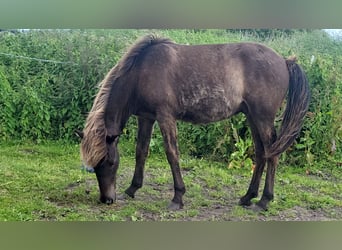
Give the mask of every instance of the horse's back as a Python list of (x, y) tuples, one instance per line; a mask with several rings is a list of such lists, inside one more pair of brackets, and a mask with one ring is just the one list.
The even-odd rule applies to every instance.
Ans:
[[(288, 83), (288, 73), (284, 59), (268, 47), (255, 43), (240, 43), (205, 45), (181, 45), (170, 43), (155, 45), (146, 51), (139, 67), (137, 88), (141, 99), (151, 110), (159, 107), (163, 110), (164, 106), (178, 118), (198, 123), (205, 123), (224, 119), (242, 110), (243, 102), (250, 102), (251, 106), (265, 98), (265, 105), (279, 106), (286, 92)], [(270, 99), (270, 95), (276, 98)]]

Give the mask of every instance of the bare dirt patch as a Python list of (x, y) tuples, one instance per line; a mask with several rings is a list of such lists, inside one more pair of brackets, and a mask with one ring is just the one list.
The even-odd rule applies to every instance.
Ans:
[[(166, 208), (173, 195), (173, 186), (172, 182), (159, 184), (154, 182), (155, 175), (150, 173), (146, 173), (144, 187), (136, 193), (135, 199), (118, 200), (107, 212), (115, 214), (122, 210), (134, 210), (134, 216), (127, 216), (127, 220), (132, 220), (157, 221), (173, 220), (182, 221), (329, 221), (342, 219), (342, 207), (328, 208), (310, 208), (305, 202), (302, 206), (295, 205), (289, 208), (281, 208), (277, 210), (273, 208), (274, 204), (270, 203), (271, 211), (261, 212), (255, 212), (247, 208), (242, 208), (237, 204), (241, 193), (241, 186), (233, 185), (222, 187), (219, 194), (217, 188), (211, 188), (198, 180), (198, 184), (202, 188), (198, 190), (190, 186), (187, 191), (184, 197), (185, 207), (179, 211), (168, 211)], [(81, 183), (69, 184), (66, 188), (68, 192), (72, 192), (81, 185), (87, 196), (91, 192), (98, 192), (96, 178), (94, 176)], [(118, 194), (122, 193), (129, 183), (131, 179), (131, 173), (121, 173), (118, 177), (118, 181), (122, 187), (118, 189)], [(241, 180), (241, 183), (246, 182), (242, 191), (247, 187), (249, 181), (246, 177), (246, 180)], [(100, 210), (95, 206), (93, 206), (94, 212)], [(245, 177), (238, 176), (240, 179)], [(279, 196), (275, 199), (281, 199)]]

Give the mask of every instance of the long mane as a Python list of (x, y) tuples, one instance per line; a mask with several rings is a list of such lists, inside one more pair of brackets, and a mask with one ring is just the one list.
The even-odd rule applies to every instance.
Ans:
[(105, 126), (105, 112), (111, 90), (116, 80), (130, 71), (135, 65), (137, 60), (143, 51), (156, 44), (165, 43), (174, 43), (170, 40), (165, 38), (161, 38), (154, 35), (147, 35), (134, 44), (112, 69), (108, 73), (101, 83), (99, 91), (94, 101), (92, 108), (87, 117), (85, 127), (83, 131), (84, 136), (81, 145), (81, 154), (84, 166), (95, 167), (105, 156), (107, 152), (106, 143), (107, 130)]

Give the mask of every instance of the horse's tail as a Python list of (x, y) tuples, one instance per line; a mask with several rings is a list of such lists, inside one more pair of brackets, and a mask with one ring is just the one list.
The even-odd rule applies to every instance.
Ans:
[(289, 83), (288, 98), (279, 134), (276, 141), (272, 145), (266, 157), (270, 157), (279, 155), (287, 149), (294, 141), (299, 134), (305, 116), (309, 106), (310, 94), (308, 81), (304, 72), (300, 66), (296, 62), (296, 59), (287, 59), (286, 62), (289, 73)]

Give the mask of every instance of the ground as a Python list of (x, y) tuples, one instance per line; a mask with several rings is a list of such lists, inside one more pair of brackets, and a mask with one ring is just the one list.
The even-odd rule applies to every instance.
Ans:
[[(335, 166), (322, 164), (309, 167), (297, 166), (290, 166), (280, 163), (276, 176), (274, 201), (270, 203), (268, 211), (257, 213), (238, 205), (239, 198), (246, 193), (252, 173), (252, 169), (241, 168), (237, 169), (228, 168), (227, 164), (222, 162), (215, 162), (208, 159), (198, 159), (183, 155), (181, 159), (182, 173), (187, 190), (184, 196), (184, 208), (179, 211), (168, 211), (167, 207), (173, 195), (173, 186), (171, 172), (164, 155), (151, 155), (146, 163), (144, 185), (136, 194), (134, 199), (119, 200), (110, 206), (98, 202), (99, 193), (95, 174), (89, 173), (82, 169), (81, 164), (78, 145), (68, 145), (57, 143), (48, 143), (43, 145), (23, 144), (0, 145), (0, 217), (0, 221), (168, 221), (319, 221), (342, 220), (342, 203), (341, 194), (342, 189), (341, 164)], [(121, 162), (118, 172), (117, 181), (117, 192), (119, 196), (129, 186), (134, 170), (134, 157), (122, 151)]]
[[(138, 191), (134, 199), (119, 200), (112, 206), (97, 204), (96, 208), (105, 211), (112, 210), (113, 214), (121, 210), (129, 209), (133, 206), (135, 211), (131, 216), (126, 219), (131, 220), (156, 221), (172, 220), (183, 221), (325, 221), (338, 220), (342, 219), (342, 206), (332, 207), (318, 206), (305, 204), (292, 206), (287, 208), (279, 208), (279, 205), (286, 202), (286, 198), (281, 195), (276, 195), (276, 199), (282, 199), (270, 203), (270, 211), (262, 212), (258, 213), (250, 209), (239, 206), (238, 203), (239, 196), (244, 190), (240, 190), (242, 181), (247, 188), (250, 179), (245, 176), (236, 175), (231, 178), (236, 179), (239, 184), (235, 185), (224, 186), (220, 185), (220, 179), (213, 186), (200, 179), (196, 181), (195, 177), (191, 175), (191, 170), (181, 171), (185, 179), (189, 176), (194, 182), (188, 190), (184, 197), (185, 207), (179, 211), (170, 211), (166, 209), (169, 201), (173, 195), (173, 185), (171, 181), (171, 174), (163, 171), (153, 170), (158, 172), (153, 175), (150, 170), (145, 177), (145, 184), (143, 188)], [(92, 192), (98, 193), (96, 179), (90, 177), (83, 184), (69, 185), (66, 189), (71, 192), (77, 186), (83, 186), (88, 195)], [(119, 189), (122, 194), (125, 187), (129, 184), (131, 173), (121, 173), (118, 177), (118, 183), (124, 183), (127, 185)], [(303, 186), (298, 192), (303, 192), (303, 196), (310, 190)], [(316, 177), (308, 176), (306, 177), (317, 179)], [(164, 176), (170, 174), (169, 178)]]

